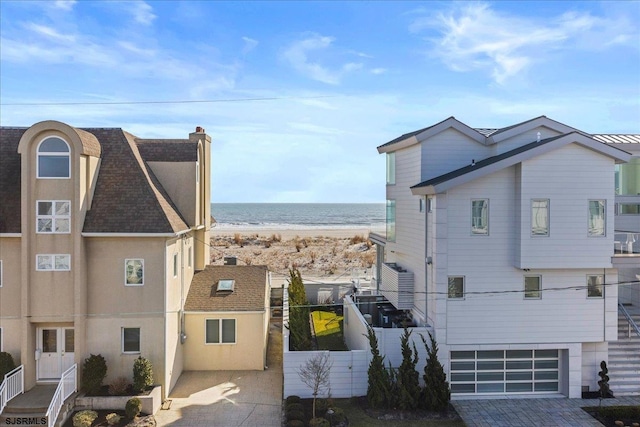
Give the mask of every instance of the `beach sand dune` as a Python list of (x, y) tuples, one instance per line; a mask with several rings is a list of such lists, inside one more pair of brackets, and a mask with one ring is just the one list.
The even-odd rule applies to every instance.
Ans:
[(309, 277), (330, 279), (346, 275), (352, 271), (369, 271), (376, 261), (376, 249), (368, 239), (369, 229), (327, 229), (247, 230), (222, 230), (214, 228), (211, 231), (211, 260), (213, 265), (222, 265), (225, 257), (236, 257), (238, 265), (266, 265), (272, 273), (280, 277), (287, 276), (289, 268), (297, 268), (304, 278)]

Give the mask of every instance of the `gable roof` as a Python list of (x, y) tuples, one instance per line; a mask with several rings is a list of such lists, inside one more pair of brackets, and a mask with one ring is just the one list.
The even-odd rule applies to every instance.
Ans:
[[(82, 145), (82, 153), (101, 158), (91, 206), (87, 213), (83, 227), (84, 233), (148, 233), (152, 234), (177, 233), (190, 228), (141, 154), (134, 136), (118, 128), (69, 128), (77, 133)], [(0, 127), (0, 233), (21, 233), (21, 156), (18, 152), (18, 146), (26, 131), (33, 128), (19, 127)], [(195, 161), (197, 157), (197, 143), (182, 142), (178, 150), (174, 146), (174, 139), (166, 146), (167, 152), (163, 153), (162, 140), (153, 140), (153, 147), (148, 157), (168, 159), (176, 157), (180, 161)]]
[(512, 125), (502, 128), (472, 128), (456, 119), (452, 116), (432, 126), (405, 134), (382, 145), (377, 148), (379, 153), (390, 152), (416, 144), (445, 130), (450, 128), (454, 128), (480, 143), (487, 145), (494, 144), (531, 129), (541, 126), (545, 126), (562, 133), (569, 133), (578, 130), (551, 119), (543, 115)]
[[(215, 266), (207, 265), (204, 270), (196, 273), (193, 278), (185, 304), (185, 311), (201, 311), (205, 312), (228, 311), (266, 311), (265, 303), (267, 294), (267, 266)], [(217, 291), (218, 280), (235, 280), (234, 290), (232, 292), (226, 291)]]
[(613, 158), (618, 162), (626, 162), (631, 158), (630, 154), (615, 147), (606, 145), (579, 132), (570, 133), (532, 142), (504, 153), (481, 160), (475, 163), (422, 182), (411, 187), (413, 195), (428, 195), (438, 193), (513, 165), (571, 143), (577, 143), (602, 154)]

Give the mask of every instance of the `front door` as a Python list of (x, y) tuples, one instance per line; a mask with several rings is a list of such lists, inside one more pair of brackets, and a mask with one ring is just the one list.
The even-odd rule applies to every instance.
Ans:
[(38, 328), (37, 337), (37, 375), (39, 381), (46, 381), (57, 380), (61, 378), (63, 372), (73, 365), (74, 361), (74, 352), (75, 342), (74, 329), (65, 327), (46, 327), (44, 328)]

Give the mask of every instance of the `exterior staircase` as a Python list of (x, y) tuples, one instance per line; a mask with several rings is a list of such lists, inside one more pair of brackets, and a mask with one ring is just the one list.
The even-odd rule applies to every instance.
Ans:
[[(613, 342), (609, 342), (608, 368), (610, 380), (609, 384), (611, 389), (615, 396), (623, 396), (640, 395), (640, 338), (633, 329), (629, 332), (629, 324), (621, 312), (619, 312), (618, 323), (618, 341)], [(625, 308), (637, 325), (640, 325), (640, 307), (625, 304)]]
[[(38, 421), (45, 418), (49, 405), (56, 389), (56, 385), (39, 385), (24, 393), (15, 397), (7, 405), (0, 415), (0, 427), (17, 425), (16, 418), (29, 418), (37, 422), (28, 423), (21, 420), (21, 425), (48, 425)], [(7, 423), (8, 418), (10, 423)]]

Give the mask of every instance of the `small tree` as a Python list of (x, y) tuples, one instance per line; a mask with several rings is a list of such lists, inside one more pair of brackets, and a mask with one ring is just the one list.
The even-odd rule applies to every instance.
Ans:
[(399, 397), (398, 405), (400, 409), (407, 410), (412, 410), (418, 407), (420, 392), (419, 375), (416, 370), (416, 366), (418, 358), (417, 350), (414, 342), (413, 345), (413, 351), (409, 344), (410, 337), (412, 332), (405, 325), (403, 334), (401, 337), (401, 345), (403, 360), (398, 370), (397, 377)]
[(0, 352), (0, 383), (3, 380), (5, 375), (10, 372), (16, 368), (13, 358), (11, 354), (7, 352)]
[(423, 396), (422, 403), (425, 409), (437, 411), (443, 411), (448, 409), (450, 398), (450, 389), (449, 384), (446, 380), (446, 375), (442, 366), (437, 357), (438, 348), (437, 343), (431, 333), (429, 333), (430, 342), (429, 346), (424, 336), (420, 334), (427, 353), (427, 360), (425, 365), (423, 378), (425, 386), (423, 392)]
[(107, 374), (107, 368), (106, 361), (102, 355), (92, 355), (84, 360), (82, 372), (82, 385), (89, 395), (94, 395), (98, 393)]
[(599, 392), (600, 406), (602, 403), (602, 399), (607, 398), (610, 394), (609, 380), (608, 371), (607, 365), (605, 361), (601, 361), (600, 366), (601, 370), (598, 374), (600, 378), (598, 382), (599, 388)]
[(298, 374), (303, 383), (304, 383), (312, 390), (313, 400), (312, 418), (316, 418), (316, 402), (317, 396), (325, 391), (328, 391), (330, 386), (330, 378), (329, 376), (332, 365), (328, 352), (323, 352), (315, 355), (306, 361), (304, 365), (298, 370)]
[(153, 384), (153, 375), (152, 366), (151, 362), (147, 359), (140, 356), (134, 361), (133, 370), (134, 390), (139, 391), (144, 391), (145, 389)]
[(288, 280), (289, 285), (288, 289), (289, 303), (289, 318), (287, 327), (290, 332), (290, 350), (297, 351), (304, 351), (311, 350), (312, 346), (311, 337), (308, 303), (303, 282), (300, 273), (297, 269), (289, 269), (290, 276)]
[(368, 370), (368, 380), (367, 399), (370, 407), (385, 407), (389, 406), (390, 381), (389, 374), (384, 365), (384, 356), (380, 356), (377, 338), (372, 328), (368, 326), (366, 335), (369, 341), (372, 358)]
[(301, 275), (298, 269), (294, 268), (289, 270), (290, 277), (287, 279), (289, 284), (288, 289), (289, 298), (289, 302), (290, 306), (308, 305), (308, 301), (306, 297), (306, 293)]

